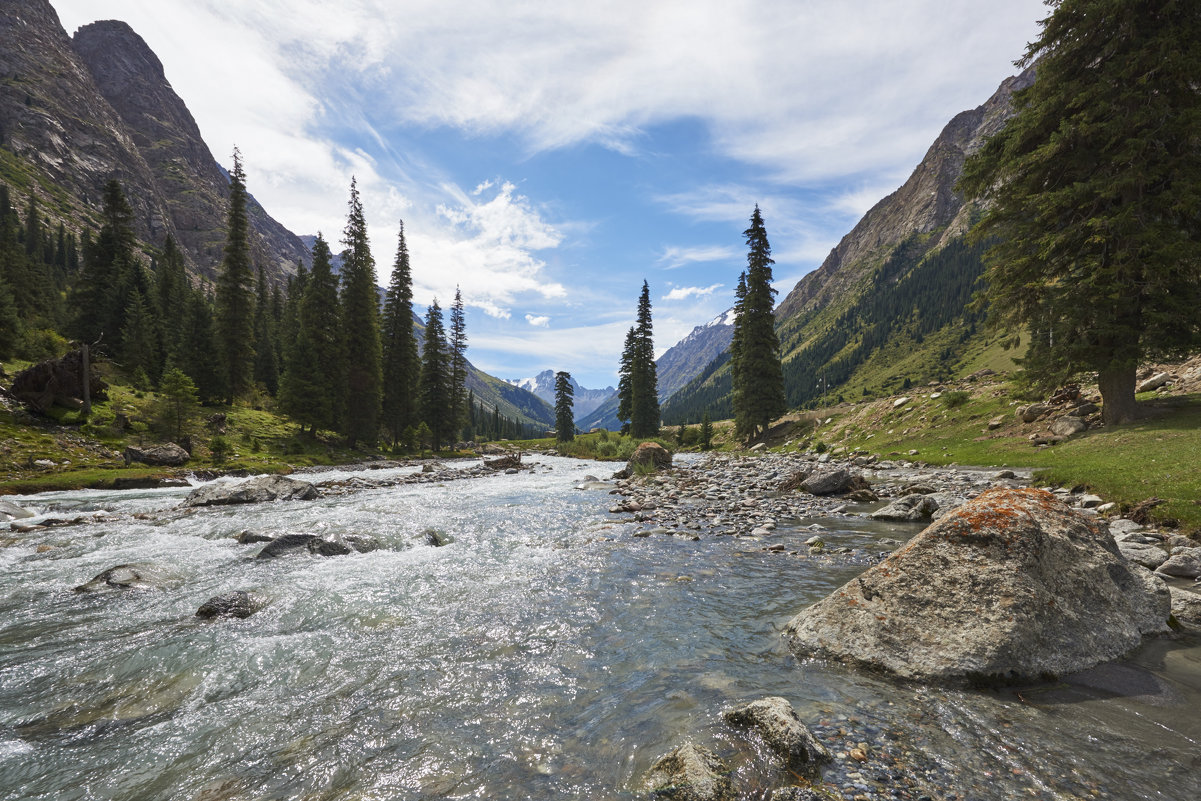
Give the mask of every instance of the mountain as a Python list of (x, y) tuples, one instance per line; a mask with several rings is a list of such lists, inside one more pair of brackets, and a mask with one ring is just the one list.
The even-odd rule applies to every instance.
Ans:
[[(588, 415), (613, 395), (616, 390), (612, 387), (601, 389), (585, 389), (571, 377), (570, 381), (573, 391), (573, 406), (574, 416), (577, 421)], [(510, 384), (530, 392), (545, 401), (553, 407), (555, 400), (555, 371), (547, 369), (532, 378), (509, 380)]]
[[(114, 21), (95, 22), (80, 29), (72, 40), (47, 0), (6, 0), (0, 7), (0, 154), (0, 179), (11, 185), (15, 203), (34, 193), (45, 218), (77, 231), (83, 223), (97, 228), (103, 186), (114, 177), (121, 182), (134, 212), (135, 230), (147, 254), (156, 252), (168, 234), (174, 236), (192, 273), (212, 278), (223, 254), (228, 203), (228, 175), (213, 157), (187, 107), (168, 82), (159, 59), (126, 23)], [(307, 253), (301, 241), (252, 201), (249, 208), (252, 256), (275, 281), (281, 281)]]
[(734, 311), (732, 307), (707, 323), (696, 327), (683, 339), (667, 350), (657, 361), (657, 369), (659, 396), (665, 402), (700, 373), (729, 347), (733, 333)]
[[(944, 128), (904, 185), (872, 207), (815, 271), (803, 277), (776, 308), (776, 325), (780, 339), (789, 407), (899, 390), (916, 383), (941, 380), (992, 359), (999, 365), (1009, 363), (978, 330), (984, 312), (968, 306), (983, 270), (983, 245), (969, 242), (965, 236), (976, 211), (954, 190), (965, 160), (1012, 116), (1012, 93), (1033, 83), (1034, 67), (1006, 80), (983, 105), (955, 116)], [(707, 408), (715, 418), (730, 415), (730, 379), (725, 357), (721, 355), (664, 404), (665, 422), (698, 421)]]

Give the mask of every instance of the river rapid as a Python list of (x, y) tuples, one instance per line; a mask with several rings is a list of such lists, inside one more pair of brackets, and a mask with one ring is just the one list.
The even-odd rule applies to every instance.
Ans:
[[(1053, 685), (1021, 690), (963, 691), (899, 684), (836, 665), (794, 660), (780, 634), (790, 617), (865, 569), (853, 559), (810, 559), (763, 551), (764, 542), (724, 537), (633, 536), (636, 524), (608, 512), (614, 498), (600, 489), (577, 489), (587, 475), (608, 476), (614, 465), (541, 456), (531, 472), (366, 490), (312, 501), (224, 507), (174, 514), (188, 490), (86, 491), (11, 498), (45, 516), (72, 517), (104, 510), (114, 519), (26, 533), (0, 550), (0, 799), (247, 799), (642, 799), (640, 779), (656, 758), (687, 739), (714, 749), (726, 759), (746, 797), (763, 798), (770, 788), (788, 783), (758, 744), (722, 724), (721, 709), (768, 695), (784, 695), (836, 756), (824, 780), (847, 799), (1189, 799), (1201, 790), (1201, 643), (1189, 637), (1153, 641), (1122, 663)], [(374, 536), (381, 550), (328, 558), (308, 554), (255, 560), (261, 545), (241, 545), (232, 537), (240, 532)], [(822, 520), (831, 537), (869, 553), (882, 538), (906, 539), (921, 528), (838, 517)], [(109, 567), (130, 563), (154, 566), (163, 586), (93, 594), (72, 591)], [(266, 605), (250, 618), (203, 621), (194, 612), (209, 597), (234, 590), (249, 590)], [(813, 534), (808, 521), (781, 521), (770, 539), (798, 547)], [(443, 548), (425, 544), (430, 527), (455, 538)], [(352, 478), (334, 471), (308, 480)]]

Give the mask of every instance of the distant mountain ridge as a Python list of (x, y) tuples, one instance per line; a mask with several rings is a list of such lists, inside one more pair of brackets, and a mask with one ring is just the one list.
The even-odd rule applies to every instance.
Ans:
[[(573, 391), (573, 409), (574, 417), (577, 422), (593, 411), (612, 396), (616, 391), (612, 386), (601, 389), (585, 389), (571, 377), (570, 381)], [(553, 407), (555, 400), (555, 391), (556, 371), (548, 369), (531, 378), (521, 379), (510, 379), (508, 383), (525, 390), (544, 400)]]

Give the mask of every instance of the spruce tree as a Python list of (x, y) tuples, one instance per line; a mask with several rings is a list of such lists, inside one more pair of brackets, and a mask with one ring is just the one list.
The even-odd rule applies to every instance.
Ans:
[(400, 442), (406, 428), (416, 426), (420, 418), (417, 399), (421, 365), (413, 323), (412, 296), (412, 275), (402, 219), (400, 226), (396, 258), (385, 300), (382, 321), (382, 419), (390, 434), (393, 446)]
[(981, 294), (993, 325), (1012, 334), (1027, 329), (1029, 345), (1021, 366), (1038, 387), (1050, 388), (1096, 370), (1106, 425), (1126, 422), (1139, 416), (1135, 398), (1136, 369), (1145, 359), (1181, 356), (1197, 346), (1201, 335), (1201, 216), (1201, 170), (1197, 133), (1201, 128), (1201, 4), (1176, 0), (1140, 0), (1120, 3), (1095, 0), (1049, 0), (1053, 10), (1018, 66), (1036, 65), (1034, 85), (1013, 94), (1014, 117), (966, 162), (959, 189), (985, 203), (976, 235), (997, 242), (986, 254), (986, 291)]
[(556, 436), (558, 442), (566, 442), (574, 440), (575, 432), (573, 409), (573, 390), (570, 374), (564, 371), (558, 371), (555, 377), (555, 402)]
[(429, 427), (431, 445), (436, 452), (450, 432), (453, 422), (451, 415), (451, 379), (448, 352), (441, 309), (435, 297), (428, 309), (425, 324), (425, 337), (422, 352), (422, 366), (419, 393), (423, 422)]
[(125, 324), (121, 332), (120, 357), (127, 372), (139, 388), (146, 389), (159, 373), (160, 357), (158, 351), (158, 340), (154, 319), (140, 291), (133, 289), (125, 315)]
[(271, 290), (268, 286), (264, 270), (260, 266), (258, 273), (254, 322), (254, 348), (255, 352), (254, 375), (255, 384), (263, 386), (271, 396), (277, 395), (279, 386), (279, 372), (276, 357), (277, 348), (276, 339), (276, 322), (273, 314)]
[(286, 366), (280, 388), (280, 405), (287, 414), (314, 433), (319, 429), (334, 429), (338, 423), (344, 388), (341, 325), (338, 292), (338, 278), (332, 273), (330, 248), (319, 232), (312, 248), (312, 272), (300, 272), (296, 287), (303, 287), (298, 303), (294, 337), (289, 344)]
[(735, 334), (738, 338), (731, 350), (732, 358), (733, 402), (736, 430), (744, 437), (753, 438), (767, 429), (771, 422), (787, 410), (778, 340), (773, 310), (776, 291), (772, 286), (771, 251), (761, 213), (756, 204), (751, 219), (751, 225), (744, 233), (748, 247), (748, 265), (744, 279), (740, 277), (738, 293), (745, 293), (736, 300), (737, 317)]
[(132, 210), (118, 181), (112, 180), (106, 184), (103, 197), (102, 216), (103, 224), (96, 238), (88, 242), (81, 271), (70, 293), (69, 304), (72, 314), (69, 332), (73, 338), (98, 345), (100, 349), (113, 353), (119, 347), (126, 309), (128, 302), (129, 276), (141, 267), (136, 263)]
[(216, 297), (216, 326), (220, 358), (225, 376), (227, 403), (245, 394), (252, 385), (254, 374), (254, 279), (249, 250), (249, 228), (247, 214), (247, 194), (240, 152), (235, 148), (233, 155), (233, 169), (230, 176), (230, 188), (227, 239), (223, 261), (218, 271)]
[(361, 441), (374, 448), (377, 439), (382, 386), (379, 308), (376, 286), (375, 263), (370, 251), (364, 213), (356, 183), (352, 177), (350, 193), (348, 221), (343, 233), (342, 294), (343, 328), (345, 371), (343, 431), (351, 448)]
[(619, 366), (618, 401), (617, 419), (622, 422), (621, 433), (628, 433), (633, 406), (632, 383), (637, 346), (637, 331), (635, 327), (631, 327), (628, 331), (624, 342)]
[(200, 400), (206, 403), (216, 402), (226, 397), (227, 393), (224, 374), (218, 352), (211, 304), (204, 291), (197, 289), (188, 290), (180, 317), (179, 338), (169, 357), (171, 362), (188, 375), (196, 386)]
[(706, 451), (711, 448), (713, 429), (709, 412), (707, 409), (703, 415), (700, 430), (700, 445), (702, 450)]
[(655, 437), (659, 432), (660, 412), (657, 391), (657, 370), (654, 358), (652, 314), (648, 284), (645, 280), (639, 299), (630, 360), (628, 380), (630, 435), (637, 438)]
[(183, 319), (183, 312), (191, 288), (188, 281), (182, 255), (173, 237), (169, 234), (154, 265), (156, 295), (155, 302), (157, 315), (162, 324), (162, 351), (168, 360), (173, 360), (180, 346), (181, 330)]
[(451, 430), (456, 432), (463, 427), (466, 421), (466, 395), (467, 361), (465, 356), (467, 345), (464, 308), (460, 290), (456, 285), (455, 298), (451, 308), (450, 319), (450, 328), (448, 342), (451, 378)]

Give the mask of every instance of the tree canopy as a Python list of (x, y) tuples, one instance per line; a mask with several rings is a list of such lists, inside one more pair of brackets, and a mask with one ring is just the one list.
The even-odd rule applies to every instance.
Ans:
[(1135, 369), (1144, 359), (1182, 355), (1197, 345), (1201, 327), (1196, 311), (1201, 302), (1201, 89), (1201, 4), (1174, 0), (1051, 0), (1052, 12), (1018, 64), (1036, 68), (1034, 84), (1014, 94), (1015, 116), (966, 163), (960, 187), (968, 196), (984, 200), (985, 211), (975, 235), (996, 238), (986, 257), (987, 302), (992, 323), (1012, 332), (1028, 331), (1028, 348), (1021, 365), (1036, 384), (1049, 388), (1088, 371), (1097, 371), (1107, 425), (1136, 418)]

